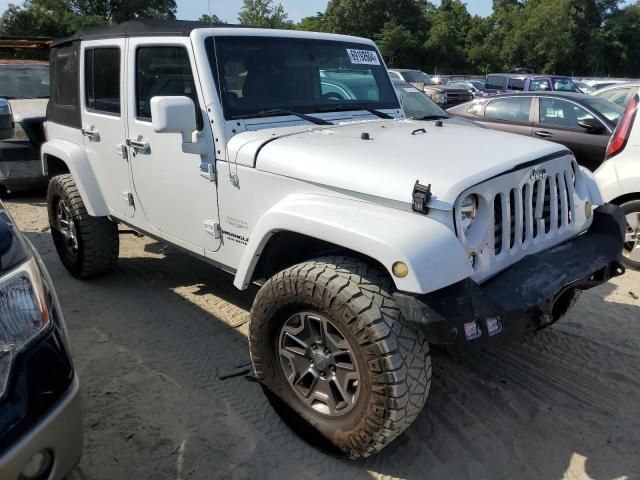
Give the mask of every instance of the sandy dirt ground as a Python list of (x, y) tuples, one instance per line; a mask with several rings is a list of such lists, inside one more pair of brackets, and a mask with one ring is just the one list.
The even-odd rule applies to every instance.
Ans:
[(414, 425), (397, 441), (379, 455), (363, 461), (351, 461), (320, 451), (296, 436), (277, 416), (250, 375), (220, 379), (248, 368), (247, 317), (255, 291), (239, 292), (232, 286), (231, 277), (204, 263), (143, 237), (121, 236), (121, 258), (116, 271), (108, 277), (85, 283), (73, 279), (60, 264), (48, 231), (44, 199), (20, 198), (7, 202), (18, 223), (43, 256), (55, 282), (65, 314), (84, 401), (85, 447), (81, 463), (70, 479), (315, 479), (325, 478), (492, 479), (640, 479), (640, 273), (634, 272), (584, 294), (568, 317), (545, 331), (496, 350), (433, 351), (434, 377), (426, 407)]

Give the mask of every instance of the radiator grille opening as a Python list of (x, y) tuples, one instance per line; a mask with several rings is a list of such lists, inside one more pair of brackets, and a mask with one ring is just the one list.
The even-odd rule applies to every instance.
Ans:
[(573, 171), (569, 169), (541, 179), (533, 179), (525, 184), (520, 188), (512, 188), (496, 194), (493, 199), (494, 235), (493, 243), (494, 247), (494, 255), (520, 248), (522, 244), (530, 240), (545, 236), (572, 223), (573, 215)]

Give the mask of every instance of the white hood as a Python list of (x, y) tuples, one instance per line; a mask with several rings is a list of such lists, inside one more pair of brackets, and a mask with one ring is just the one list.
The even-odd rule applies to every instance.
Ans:
[(37, 118), (45, 118), (48, 99), (41, 99), (19, 99), (9, 100), (12, 109), (14, 121), (20, 122), (24, 119)]
[[(255, 160), (255, 167), (260, 170), (338, 189), (409, 203), (416, 180), (424, 185), (431, 184), (433, 194), (432, 207), (449, 209), (460, 193), (472, 186), (524, 163), (558, 152), (567, 151), (562, 145), (517, 135), (446, 123), (441, 127), (436, 127), (434, 122), (404, 120), (361, 122), (332, 127), (313, 128), (305, 127), (263, 130), (238, 134), (229, 144), (229, 160), (247, 164)], [(363, 133), (369, 133), (370, 140), (361, 139)]]

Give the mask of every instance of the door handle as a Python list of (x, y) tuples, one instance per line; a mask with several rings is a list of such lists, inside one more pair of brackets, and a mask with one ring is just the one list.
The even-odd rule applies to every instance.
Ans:
[(141, 153), (146, 153), (150, 151), (150, 147), (149, 143), (145, 140), (140, 139), (136, 140), (130, 139), (126, 139), (126, 145), (131, 148)]
[(100, 140), (100, 132), (91, 127), (90, 129), (81, 129), (81, 131), (82, 135), (87, 137), (92, 141), (96, 141), (96, 142)]
[(545, 131), (537, 131), (536, 130), (535, 135), (542, 138), (548, 138), (553, 137), (553, 134), (549, 132)]

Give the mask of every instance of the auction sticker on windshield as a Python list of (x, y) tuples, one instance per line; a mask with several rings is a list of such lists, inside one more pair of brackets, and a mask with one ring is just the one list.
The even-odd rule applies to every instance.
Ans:
[(350, 58), (352, 64), (377, 65), (381, 65), (377, 54), (375, 51), (367, 50), (351, 49), (347, 49), (348, 54)]

